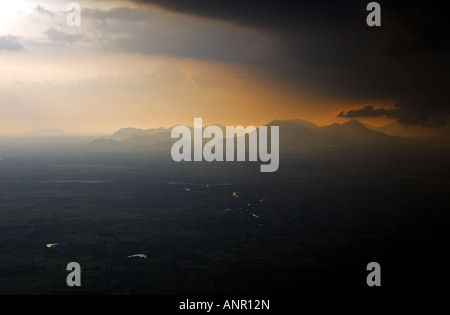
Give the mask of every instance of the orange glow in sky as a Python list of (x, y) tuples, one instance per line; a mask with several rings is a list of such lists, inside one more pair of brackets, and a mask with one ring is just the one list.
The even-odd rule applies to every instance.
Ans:
[[(222, 61), (181, 56), (190, 42), (177, 46), (177, 36), (181, 39), (189, 37), (191, 42), (198, 40), (195, 32), (207, 30), (204, 35), (208, 40), (216, 35), (229, 39), (238, 33), (244, 44), (250, 39), (260, 41), (245, 48), (251, 57), (258, 45), (269, 45), (272, 40), (269, 35), (215, 21), (179, 15), (156, 8), (135, 11), (136, 4), (129, 1), (83, 2), (82, 27), (65, 26), (66, 11), (61, 1), (56, 1), (25, 1), (0, 1), (0, 134), (18, 133), (47, 128), (61, 129), (69, 133), (110, 133), (123, 127), (150, 128), (180, 124), (191, 125), (194, 117), (202, 117), (205, 124), (240, 125), (261, 125), (276, 119), (303, 119), (322, 125), (346, 121), (336, 117), (340, 111), (367, 105), (392, 107), (395, 100), (384, 101), (350, 100), (324, 98), (286, 80), (278, 80), (271, 71), (234, 61)], [(176, 50), (176, 54), (170, 55), (158, 50), (160, 46)], [(373, 125), (389, 123), (386, 119), (370, 120)], [(217, 50), (213, 44), (204, 49)], [(142, 38), (150, 31), (155, 31), (147, 38)], [(141, 48), (141, 41), (151, 43)], [(136, 51), (126, 51), (130, 45)], [(165, 34), (175, 40), (169, 42)], [(189, 50), (197, 49), (194, 44)], [(160, 33), (154, 30), (161, 27)], [(141, 37), (132, 37), (142, 33)]]

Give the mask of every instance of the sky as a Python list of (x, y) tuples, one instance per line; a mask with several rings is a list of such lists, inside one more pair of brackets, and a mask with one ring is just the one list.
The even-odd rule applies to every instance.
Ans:
[(368, 27), (366, 23), (368, 1), (327, 1), (149, 0), (120, 0), (78, 1), (81, 7), (81, 26), (67, 26), (67, 1), (0, 0), (0, 134), (12, 134), (41, 129), (60, 129), (68, 133), (85, 134), (109, 134), (123, 127), (149, 128), (192, 125), (195, 117), (202, 117), (205, 124), (240, 125), (262, 125), (276, 119), (303, 119), (322, 125), (344, 122), (352, 118), (377, 126), (397, 121), (407, 126), (439, 128), (446, 124), (450, 111), (448, 86), (450, 71), (448, 21), (439, 3), (420, 1), (381, 1), (381, 27)]

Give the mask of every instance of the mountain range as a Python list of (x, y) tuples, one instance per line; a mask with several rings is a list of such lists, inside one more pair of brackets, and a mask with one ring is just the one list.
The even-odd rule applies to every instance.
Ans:
[(450, 123), (440, 127), (429, 128), (418, 126), (407, 126), (397, 122), (392, 123), (384, 126), (376, 127), (366, 124), (364, 125), (370, 129), (381, 132), (391, 135), (409, 138), (424, 139), (449, 138), (450, 132)]
[[(322, 148), (342, 148), (375, 146), (394, 145), (401, 143), (403, 138), (388, 135), (382, 132), (370, 129), (357, 120), (353, 119), (343, 124), (333, 124), (321, 127), (307, 121), (297, 119), (295, 120), (275, 120), (267, 124), (268, 127), (275, 126), (279, 126), (280, 134), (280, 150), (288, 152), (315, 150)], [(155, 151), (164, 150), (170, 153), (170, 146), (179, 139), (171, 139), (171, 132), (172, 128), (160, 128), (144, 130), (133, 128), (124, 128), (117, 131), (109, 137), (97, 139), (91, 142), (91, 146), (101, 149), (124, 149), (141, 148)], [(222, 130), (226, 130), (224, 126), (220, 126)], [(205, 143), (210, 139), (204, 139)], [(268, 128), (269, 132), (270, 138), (270, 128)]]

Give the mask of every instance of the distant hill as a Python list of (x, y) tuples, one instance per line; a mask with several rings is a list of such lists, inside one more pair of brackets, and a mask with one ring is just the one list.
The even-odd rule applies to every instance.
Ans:
[(279, 126), (280, 130), (280, 147), (286, 150), (299, 148), (304, 149), (310, 149), (322, 147), (335, 147), (355, 145), (376, 145), (386, 143), (391, 143), (399, 140), (399, 138), (390, 136), (384, 133), (372, 130), (366, 127), (357, 120), (354, 119), (342, 124), (333, 124), (326, 126), (320, 127), (310, 122), (299, 120), (277, 120), (267, 124), (270, 126)]
[(387, 141), (394, 140), (394, 137), (390, 136), (385, 133), (378, 131), (373, 130), (366, 127), (362, 123), (355, 119), (352, 119), (347, 122), (342, 124), (334, 124), (320, 128), (326, 133), (332, 135), (336, 135), (340, 137), (349, 143), (367, 143), (365, 142), (374, 143), (383, 142)]
[(27, 137), (31, 138), (38, 137), (48, 138), (55, 137), (64, 137), (69, 136), (61, 130), (57, 129), (41, 129), (39, 130), (35, 130), (30, 132), (18, 134), (17, 133), (16, 137)]
[[(280, 150), (287, 152), (305, 152), (322, 148), (345, 147), (363, 146), (367, 147), (383, 145), (389, 145), (398, 143), (401, 138), (387, 135), (387, 134), (368, 128), (357, 120), (353, 119), (343, 124), (332, 124), (327, 126), (321, 127), (307, 121), (297, 119), (295, 120), (276, 120), (267, 124), (267, 126), (279, 126), (280, 130)], [(145, 148), (149, 150), (159, 151), (163, 149), (167, 151), (170, 147), (177, 139), (171, 139), (171, 128), (160, 128), (145, 130), (133, 128), (123, 128), (116, 132), (108, 138), (94, 140), (91, 145), (99, 148), (122, 149)], [(220, 126), (225, 135), (224, 126)]]
[[(166, 142), (170, 141), (171, 142), (177, 139), (171, 139), (170, 132), (163, 129), (164, 131), (148, 135), (140, 133), (134, 134), (130, 134), (129, 137), (122, 139), (122, 137), (118, 137), (119, 140), (114, 139), (113, 137), (96, 139), (91, 142), (91, 146), (97, 146), (101, 148), (114, 148), (123, 149), (127, 148), (129, 149), (135, 147), (150, 147), (157, 144)], [(130, 127), (126, 129), (131, 129)], [(124, 133), (121, 134), (124, 136)]]
[(367, 124), (365, 126), (370, 129), (388, 134), (388, 135), (404, 137), (411, 138), (425, 138), (448, 137), (450, 134), (450, 125), (440, 127), (430, 128), (418, 126), (407, 126), (397, 122), (396, 122), (380, 127), (374, 127)]
[(113, 139), (118, 141), (127, 139), (133, 136), (148, 136), (152, 135), (166, 131), (167, 130), (161, 127), (160, 128), (144, 130), (130, 127), (131, 128), (123, 128), (115, 132), (111, 137)]

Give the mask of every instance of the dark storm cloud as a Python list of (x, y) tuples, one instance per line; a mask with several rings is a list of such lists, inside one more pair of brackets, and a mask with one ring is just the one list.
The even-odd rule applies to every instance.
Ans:
[(450, 112), (449, 102), (450, 98), (448, 91), (438, 91), (440, 92), (435, 94), (431, 93), (412, 93), (409, 95), (402, 97), (395, 105), (398, 109), (398, 122), (408, 125), (418, 125), (426, 127), (438, 127), (446, 125)]
[(90, 34), (91, 38), (97, 38), (101, 46), (106, 50), (153, 55), (165, 55), (179, 57), (186, 57), (203, 60), (211, 60), (237, 64), (254, 65), (263, 65), (275, 68), (279, 51), (279, 40), (273, 36), (268, 35), (263, 31), (239, 27), (235, 25), (204, 20), (193, 19), (189, 16), (181, 16), (177, 14), (168, 14), (149, 7), (145, 9), (120, 7), (108, 10), (92, 9), (84, 8), (83, 17), (92, 23), (91, 28), (95, 31)]
[(381, 6), (381, 27), (367, 27), (366, 22), (367, 13), (366, 6), (370, 1), (302, 1), (220, 0), (216, 1), (204, 0), (135, 0), (186, 14), (221, 20), (262, 30), (275, 35), (280, 41), (278, 62), (266, 62), (269, 66), (285, 79), (294, 80), (300, 85), (320, 94), (329, 96), (374, 99), (397, 98), (396, 110), (354, 110), (346, 115), (367, 114), (396, 118), (402, 123), (428, 126), (436, 126), (444, 124), (449, 116), (450, 96), (445, 86), (450, 82), (449, 21), (443, 2), (414, 0), (408, 1), (378, 1)]
[(373, 106), (365, 106), (364, 108), (360, 109), (354, 109), (347, 111), (348, 112), (342, 111), (338, 116), (338, 117), (347, 118), (370, 117), (396, 117), (398, 114), (398, 110), (395, 109), (391, 110), (383, 109), (385, 108), (376, 109), (375, 110)]
[(343, 111), (339, 113), (338, 117), (347, 118), (368, 118), (383, 117), (397, 119), (398, 122), (405, 125), (429, 127), (440, 127), (446, 125), (450, 112), (448, 101), (450, 98), (448, 92), (440, 91), (436, 94), (430, 93), (421, 93), (420, 91), (415, 93), (413, 92), (406, 96), (401, 97), (395, 105), (395, 109), (386, 109), (382, 108), (376, 109), (372, 106), (366, 106), (360, 109), (354, 109), (347, 111)]
[(294, 30), (300, 26), (310, 26), (313, 24), (319, 25), (325, 23), (348, 24), (353, 15), (358, 11), (358, 1), (305, 1), (293, 0), (275, 1), (253, 0), (216, 0), (218, 1), (204, 0), (136, 0), (136, 2), (154, 4), (168, 9), (193, 15), (201, 16), (218, 19), (255, 27), (278, 31), (287, 31)]

